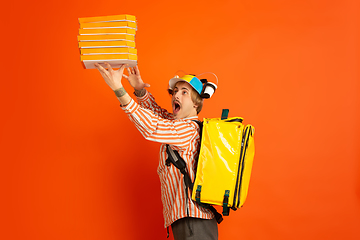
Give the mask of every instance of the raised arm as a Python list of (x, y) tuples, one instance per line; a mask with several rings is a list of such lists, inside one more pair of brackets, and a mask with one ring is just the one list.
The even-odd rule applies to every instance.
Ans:
[(129, 104), (132, 99), (123, 87), (121, 80), (122, 80), (123, 74), (125, 67), (124, 63), (118, 70), (113, 70), (108, 62), (104, 63), (108, 70), (107, 70), (103, 67), (97, 63), (95, 63), (95, 65), (104, 79), (107, 84), (114, 92), (122, 106), (127, 106), (125, 105)]
[(170, 144), (182, 148), (186, 148), (194, 138), (199, 137), (197, 130), (198, 125), (190, 119), (184, 120), (180, 119), (175, 121), (163, 118), (149, 110), (142, 107), (133, 100), (125, 90), (121, 82), (121, 81), (125, 67), (123, 64), (118, 70), (113, 70), (109, 63), (104, 63), (108, 70), (107, 70), (98, 64), (95, 64), (107, 84), (115, 93), (123, 109), (127, 114), (129, 118), (144, 137), (151, 141)]

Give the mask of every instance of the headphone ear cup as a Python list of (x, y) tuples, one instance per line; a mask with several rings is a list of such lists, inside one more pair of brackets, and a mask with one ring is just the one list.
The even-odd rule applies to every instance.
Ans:
[(217, 87), (214, 83), (208, 82), (205, 84), (204, 84), (202, 92), (201, 97), (205, 99), (211, 98)]

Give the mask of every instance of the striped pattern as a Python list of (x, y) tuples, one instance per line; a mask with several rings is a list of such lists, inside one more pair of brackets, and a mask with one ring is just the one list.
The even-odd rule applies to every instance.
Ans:
[(186, 162), (190, 176), (194, 181), (194, 157), (199, 147), (199, 129), (198, 124), (192, 121), (198, 119), (197, 116), (189, 118), (175, 120), (172, 114), (157, 105), (153, 96), (147, 92), (144, 97), (138, 98), (139, 105), (132, 99), (128, 105), (121, 108), (127, 113), (129, 118), (144, 137), (148, 140), (161, 143), (160, 152), (160, 159), (157, 172), (160, 178), (161, 188), (161, 195), (163, 206), (163, 213), (166, 227), (170, 226), (173, 222), (181, 218), (187, 217), (187, 209), (189, 209), (189, 216), (197, 218), (210, 219), (214, 218), (212, 212), (197, 205), (197, 203), (191, 200), (191, 193), (188, 194), (188, 199), (186, 202), (186, 197), (185, 186), (182, 174), (173, 165), (169, 166), (164, 165), (167, 158), (166, 148), (166, 144), (170, 145), (172, 149), (177, 150), (182, 157)]

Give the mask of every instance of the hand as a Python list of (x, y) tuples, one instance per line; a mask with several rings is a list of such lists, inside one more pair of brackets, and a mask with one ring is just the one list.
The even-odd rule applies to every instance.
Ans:
[(122, 85), (121, 81), (125, 67), (125, 64), (120, 65), (120, 68), (117, 70), (113, 70), (110, 65), (109, 63), (105, 62), (104, 64), (108, 70), (107, 70), (99, 64), (97, 63), (94, 64), (96, 68), (97, 68), (107, 84), (113, 91), (118, 89), (122, 87)]
[(140, 75), (140, 70), (139, 72), (138, 66), (136, 66), (132, 68), (127, 68), (127, 73), (128, 71), (129, 76), (123, 75), (123, 77), (127, 79), (132, 87), (136, 90), (141, 90), (145, 87), (150, 87), (150, 85), (146, 83), (143, 82)]

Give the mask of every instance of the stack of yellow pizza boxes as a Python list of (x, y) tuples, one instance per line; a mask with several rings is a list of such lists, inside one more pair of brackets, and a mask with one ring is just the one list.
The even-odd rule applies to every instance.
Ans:
[(122, 64), (127, 64), (132, 67), (137, 65), (137, 51), (135, 47), (135, 36), (137, 28), (136, 17), (131, 15), (115, 15), (111, 16), (79, 18), (79, 22), (80, 26), (79, 31), (78, 40), (81, 57), (81, 61), (85, 69), (95, 68), (94, 63), (98, 63), (104, 66), (103, 63), (107, 62), (114, 68), (118, 68)]

